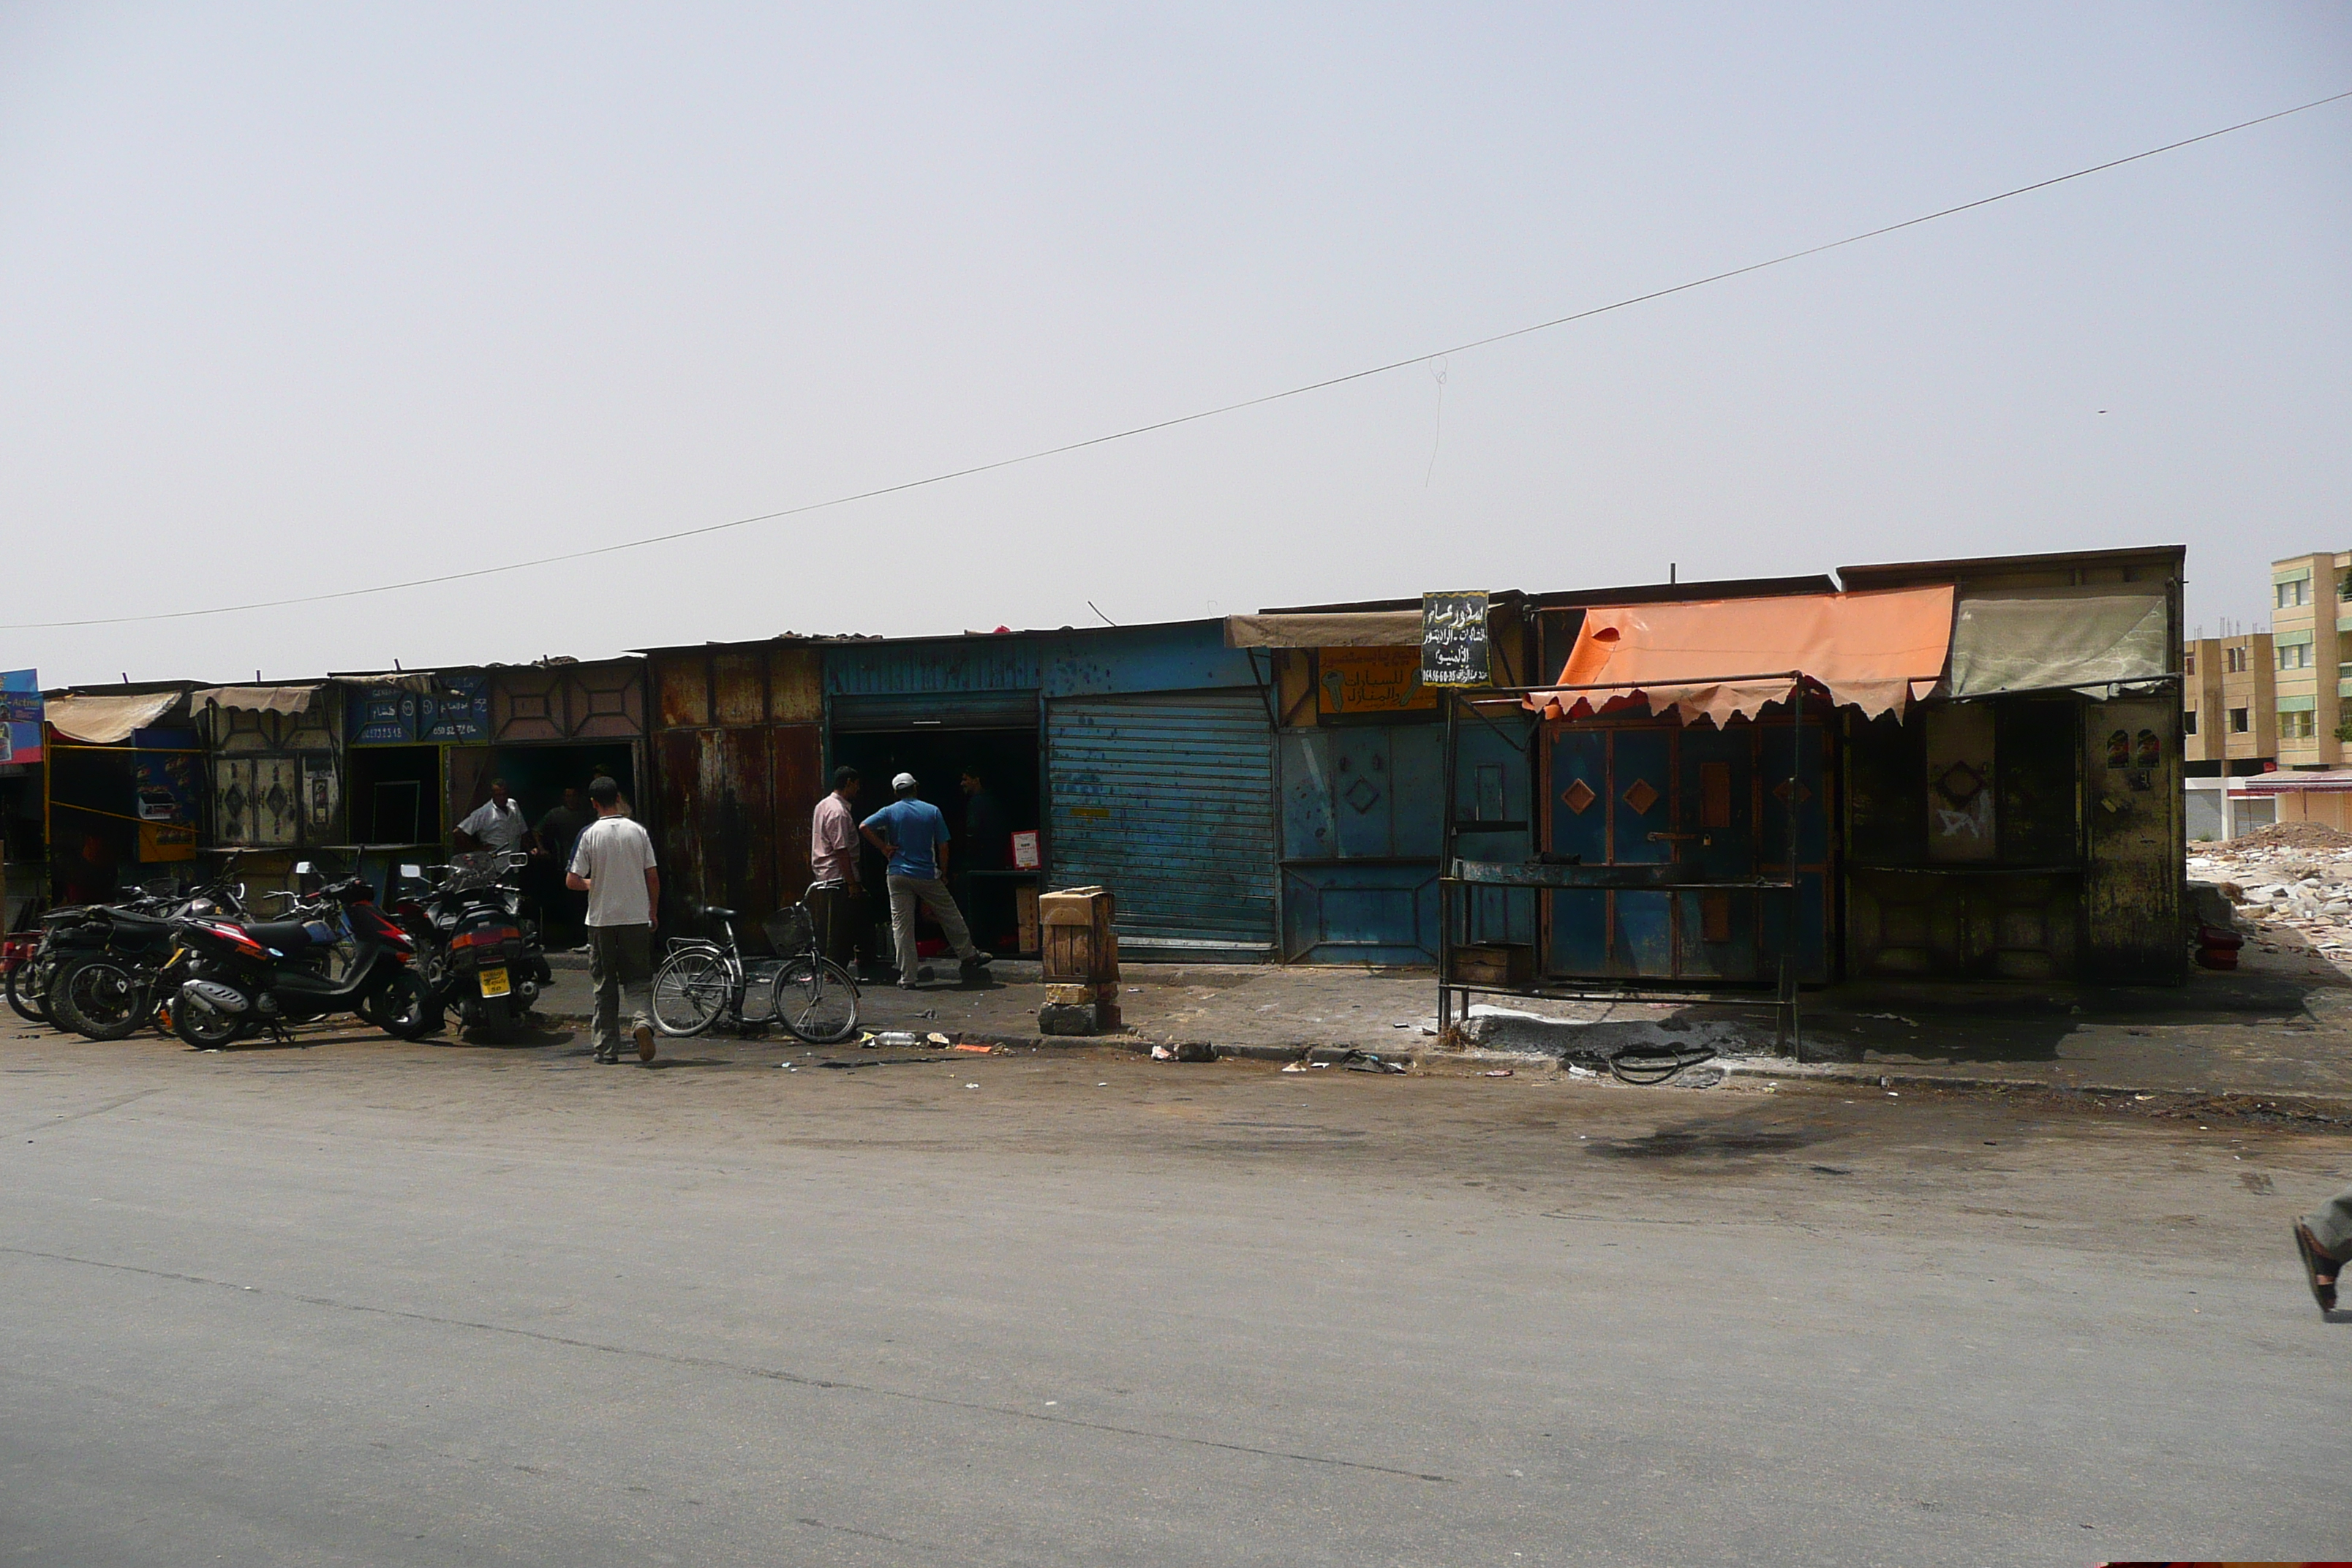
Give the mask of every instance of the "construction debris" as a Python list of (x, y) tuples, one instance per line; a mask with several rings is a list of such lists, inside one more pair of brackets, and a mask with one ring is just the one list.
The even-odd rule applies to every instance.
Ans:
[(2339, 967), (2352, 968), (2352, 836), (2317, 823), (2291, 823), (2272, 826), (2221, 845), (2204, 846), (2186, 862), (2190, 883), (2212, 886), (2232, 905), (2237, 924), (2259, 942), (2307, 946)]

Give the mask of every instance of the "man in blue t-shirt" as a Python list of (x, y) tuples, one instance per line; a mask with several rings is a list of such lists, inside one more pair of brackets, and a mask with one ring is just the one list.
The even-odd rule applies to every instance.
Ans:
[(889, 858), (886, 875), (901, 988), (912, 988), (928, 972), (919, 972), (916, 938), (918, 904), (930, 911), (960, 960), (963, 977), (971, 980), (993, 956), (975, 948), (961, 912), (942, 880), (947, 868), (950, 832), (939, 808), (918, 798), (918, 780), (903, 772), (892, 780), (896, 801), (865, 819), (860, 829), (866, 838)]

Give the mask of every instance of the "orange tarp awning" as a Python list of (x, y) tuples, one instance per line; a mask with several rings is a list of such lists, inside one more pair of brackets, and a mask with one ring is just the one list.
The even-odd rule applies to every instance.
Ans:
[(1685, 723), (1703, 716), (1721, 724), (1734, 715), (1754, 716), (1765, 704), (1788, 700), (1791, 681), (1780, 672), (1795, 671), (1825, 689), (1836, 705), (1859, 707), (1867, 717), (1901, 710), (1941, 678), (1950, 645), (1955, 589), (1936, 587), (1590, 609), (1559, 683), (1563, 687), (1599, 687), (1602, 689), (1532, 693), (1528, 705), (1541, 710), (1553, 699), (1569, 713), (1601, 710), (1618, 700), (1641, 697), (1654, 714), (1675, 709)]

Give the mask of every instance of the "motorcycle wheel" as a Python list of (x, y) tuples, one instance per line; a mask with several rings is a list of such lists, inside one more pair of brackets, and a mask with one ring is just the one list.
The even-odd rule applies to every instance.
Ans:
[(773, 979), (773, 1014), (796, 1037), (812, 1044), (833, 1044), (847, 1038), (857, 1027), (859, 991), (850, 973), (831, 961), (802, 957), (788, 962)]
[(439, 1029), (443, 1024), (443, 1012), (422, 978), (410, 969), (396, 969), (373, 994), (377, 1026), (394, 1037), (407, 1040), (418, 1039)]
[(5, 996), (10, 1008), (26, 1022), (47, 1024), (49, 1020), (43, 994), (37, 982), (38, 969), (37, 962), (29, 962), (7, 972), (5, 982)]
[(184, 1043), (197, 1049), (219, 1049), (239, 1038), (250, 1026), (243, 1015), (227, 1012), (200, 998), (182, 994), (171, 1008), (173, 1033)]
[(492, 1043), (508, 1044), (519, 1039), (522, 1032), (522, 1019), (509, 997), (484, 998), (475, 1005), (472, 1016), (473, 1027)]
[(120, 1040), (137, 1031), (152, 1015), (152, 996), (146, 980), (123, 964), (109, 959), (89, 959), (68, 966), (51, 981), (51, 1013), (67, 1026), (95, 1041)]

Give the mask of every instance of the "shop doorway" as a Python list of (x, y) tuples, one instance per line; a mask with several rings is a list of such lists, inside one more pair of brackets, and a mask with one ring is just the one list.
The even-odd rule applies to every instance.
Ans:
[(346, 756), (350, 783), (348, 800), (352, 837), (361, 844), (386, 847), (437, 846), (443, 841), (441, 748), (431, 745), (352, 746)]
[[(920, 797), (939, 806), (951, 829), (949, 883), (980, 947), (1003, 955), (1021, 952), (1019, 889), (1039, 887), (1040, 873), (1014, 869), (1011, 839), (1014, 834), (1039, 831), (1041, 820), (1040, 742), (1035, 725), (1016, 729), (950, 729), (943, 723), (900, 730), (835, 731), (833, 742), (833, 765), (857, 768), (863, 782), (856, 809), (861, 818), (891, 802), (891, 779), (903, 771), (918, 778)], [(974, 770), (997, 807), (1000, 830), (979, 836), (971, 829), (972, 803), (960, 786), (966, 768)], [(884, 888), (885, 859), (868, 846), (865, 850), (860, 878), (873, 890)], [(887, 927), (887, 909), (878, 897), (871, 901), (877, 922)], [(919, 934), (927, 943), (940, 935), (925, 916)], [(880, 950), (887, 951), (887, 929), (881, 934)]]

